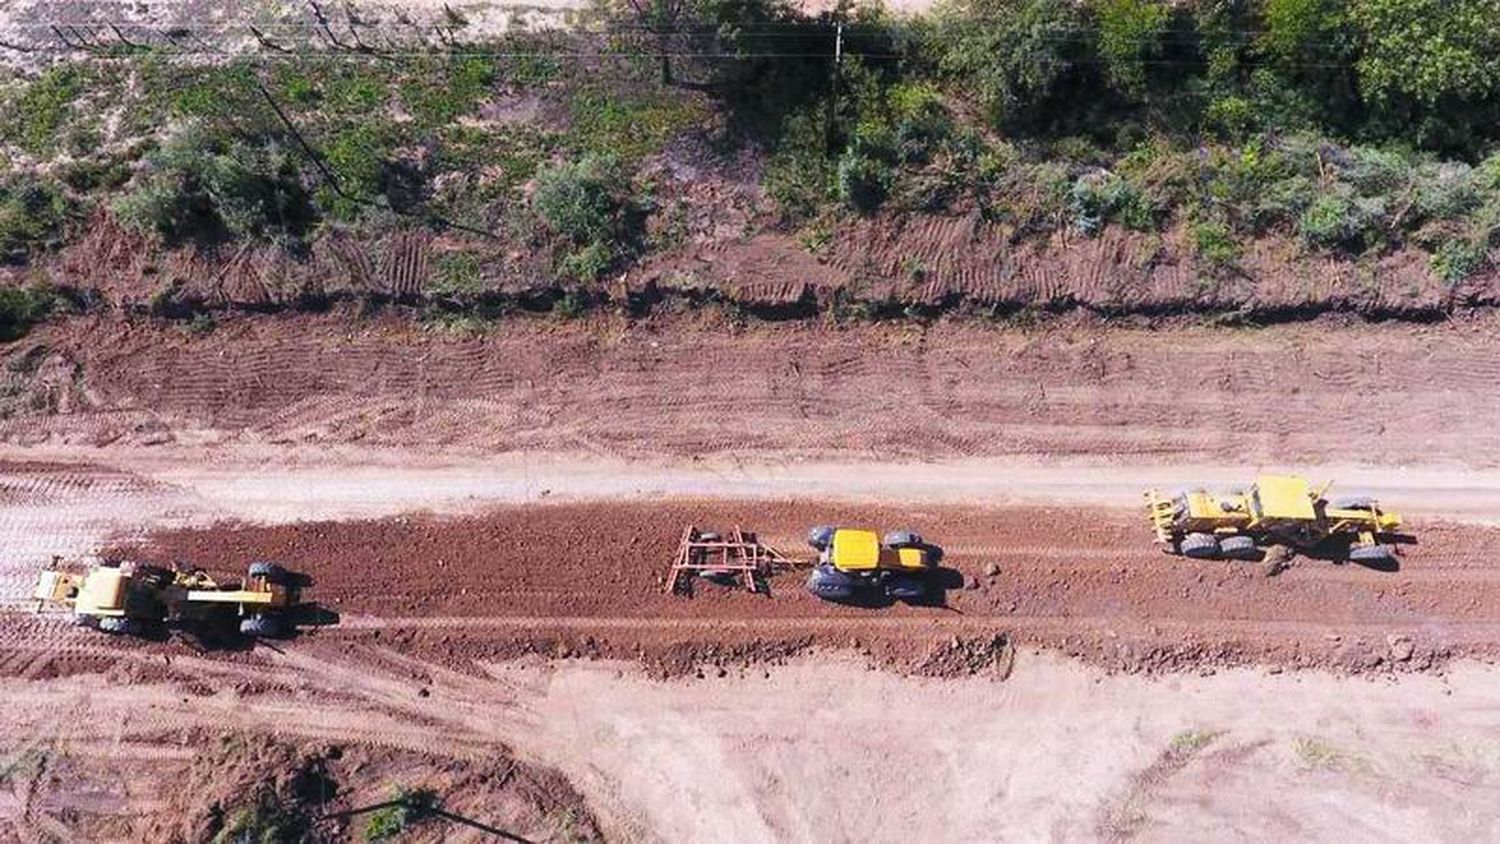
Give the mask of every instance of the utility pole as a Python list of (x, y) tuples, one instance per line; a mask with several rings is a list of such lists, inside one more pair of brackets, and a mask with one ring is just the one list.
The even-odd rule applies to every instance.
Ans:
[(840, 73), (842, 55), (843, 15), (842, 4), (834, 13), (839, 16), (836, 22), (836, 36), (830, 74), (830, 93), (828, 99), (825, 128), (825, 144), (830, 153), (836, 152), (837, 138), (836, 126), (837, 104), (841, 80)]

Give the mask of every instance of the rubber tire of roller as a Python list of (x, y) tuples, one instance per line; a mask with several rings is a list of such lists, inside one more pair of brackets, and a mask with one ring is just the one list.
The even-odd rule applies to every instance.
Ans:
[(1195, 559), (1214, 559), (1220, 556), (1220, 547), (1218, 539), (1211, 534), (1199, 533), (1189, 533), (1179, 543), (1179, 552), (1184, 556)]

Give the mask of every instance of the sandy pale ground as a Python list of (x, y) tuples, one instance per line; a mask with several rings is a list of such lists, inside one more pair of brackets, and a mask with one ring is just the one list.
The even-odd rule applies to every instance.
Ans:
[[(589, 799), (612, 835), (625, 839), (708, 842), (791, 841), (1285, 840), (1488, 841), (1500, 832), (1500, 707), (1500, 670), (1476, 665), (1456, 665), (1445, 675), (1373, 680), (1237, 671), (1156, 679), (1107, 675), (1051, 656), (1022, 653), (1010, 679), (921, 680), (870, 670), (848, 656), (828, 655), (701, 680), (662, 682), (644, 679), (632, 665), (568, 662), (491, 664), (482, 679), (429, 667), (417, 682), (397, 655), (370, 654), (359, 665), (302, 649), (254, 673), (296, 686), (297, 693), (240, 696), (228, 690), (249, 668), (205, 662), (200, 668), (226, 692), (192, 699), (167, 685), (113, 683), (96, 674), (40, 681), (0, 680), (8, 705), (0, 725), (0, 741), (119, 755), (122, 773), (141, 763), (139, 738), (196, 726), (433, 751), (464, 759), (504, 745), (564, 772)], [(21, 811), (17, 797), (0, 797), (0, 824)]]

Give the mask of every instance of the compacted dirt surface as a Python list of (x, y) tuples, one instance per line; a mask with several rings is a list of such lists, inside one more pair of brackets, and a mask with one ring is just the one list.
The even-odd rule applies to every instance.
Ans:
[[(1291, 325), (1251, 330), (1052, 323), (1027, 329), (962, 322), (880, 324), (744, 323), (719, 315), (564, 321), (518, 317), (472, 337), (421, 329), (402, 317), (338, 314), (226, 318), (207, 336), (153, 321), (101, 316), (45, 326), (5, 350), (0, 412), (0, 754), (0, 840), (209, 840), (265, 813), (335, 841), (363, 836), (370, 806), (424, 788), (454, 816), (420, 818), (414, 840), (487, 840), (497, 830), (527, 840), (1124, 840), (1214, 836), (1458, 840), (1495, 837), (1500, 778), (1493, 697), (1500, 688), (1500, 485), (1494, 380), (1500, 352), (1489, 324)], [(1196, 562), (1161, 554), (1149, 540), (1140, 488), (1242, 484), (1259, 472), (1285, 469), (1375, 495), (1409, 517), (1399, 565), (1385, 571), (1300, 556), (1280, 572), (1262, 563)], [(307, 575), (326, 620), (281, 643), (192, 635), (116, 640), (36, 609), (29, 596), (40, 566), (97, 554), (189, 563), (234, 578), (253, 559), (275, 559)], [(795, 560), (807, 560), (806, 528), (821, 523), (916, 529), (944, 551), (929, 602), (845, 607), (811, 598), (795, 565), (755, 594), (697, 581), (690, 596), (669, 594), (662, 583), (684, 526), (750, 529)], [(907, 786), (884, 788), (896, 759)]]
[(831, 454), (870, 461), (1008, 456), (1056, 459), (1077, 455), (1132, 464), (1214, 461), (1242, 466), (1345, 462), (1395, 466), (1449, 463), (1492, 468), (1499, 462), (1500, 336), (1491, 317), (1442, 325), (1317, 323), (1252, 329), (1120, 328), (1061, 317), (1033, 329), (995, 327), (976, 320), (838, 325), (812, 321), (743, 323), (713, 312), (636, 320), (604, 316), (574, 321), (516, 316), (475, 337), (422, 328), (406, 316), (325, 315), (226, 318), (207, 336), (158, 321), (103, 315), (45, 327), (0, 352), (0, 440), (20, 445), (130, 445), (262, 443), (423, 449), (448, 453), (557, 450), (623, 457), (731, 455), (780, 459)]
[[(1398, 571), (1382, 571), (1306, 558), (1273, 578), (1264, 564), (1189, 561), (1154, 551), (1136, 514), (1103, 509), (829, 506), (810, 501), (759, 502), (717, 501), (506, 506), (475, 517), (408, 516), (376, 521), (317, 522), (259, 527), (229, 525), (155, 533), (138, 546), (112, 549), (111, 555), (159, 560), (277, 559), (315, 579), (317, 598), (342, 615), (341, 625), (311, 635), (394, 645), (460, 669), (471, 660), (529, 652), (640, 657), (657, 670), (676, 673), (821, 647), (861, 649), (892, 665), (930, 673), (969, 672), (977, 667), (946, 652), (979, 637), (1055, 647), (1121, 670), (1210, 667), (1245, 662), (1345, 669), (1423, 669), (1456, 657), (1500, 654), (1495, 606), (1500, 598), (1500, 568), (1480, 550), (1500, 542), (1500, 529), (1437, 523), (1422, 523)], [(768, 596), (698, 580), (690, 598), (667, 593), (662, 586), (683, 525), (754, 527), (772, 545), (804, 560), (813, 553), (799, 540), (809, 522), (915, 528), (944, 550), (931, 605), (842, 606), (818, 600), (801, 588), (806, 570), (773, 575)]]

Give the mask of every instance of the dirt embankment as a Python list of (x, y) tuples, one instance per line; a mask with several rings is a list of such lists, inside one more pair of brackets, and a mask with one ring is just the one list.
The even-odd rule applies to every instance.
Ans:
[[(83, 238), (33, 270), (91, 300), (131, 311), (177, 314), (243, 309), (276, 311), (318, 308), (342, 301), (390, 300), (467, 307), (547, 309), (568, 294), (576, 303), (634, 309), (679, 308), (717, 301), (759, 315), (808, 318), (830, 313), (996, 314), (1082, 312), (1114, 316), (1214, 315), (1252, 322), (1278, 322), (1339, 313), (1375, 318), (1427, 320), (1500, 306), (1500, 272), (1487, 269), (1455, 285), (1432, 275), (1425, 252), (1406, 250), (1366, 262), (1304, 254), (1295, 243), (1274, 239), (1253, 243), (1232, 273), (1200, 266), (1184, 230), (1147, 235), (1111, 228), (1094, 238), (1061, 231), (1044, 240), (1014, 242), (1002, 226), (984, 222), (976, 213), (914, 214), (847, 222), (830, 233), (826, 253), (815, 257), (793, 237), (763, 225), (754, 236), (724, 236), (720, 221), (703, 221), (687, 244), (652, 256), (612, 281), (579, 289), (550, 281), (544, 265), (488, 280), (482, 298), (459, 304), (443, 291), (439, 268), (448, 251), (479, 251), (484, 265), (513, 265), (515, 248), (475, 245), (416, 230), (380, 237), (325, 236), (297, 255), (274, 246), (212, 245), (167, 249), (101, 215), (91, 221)], [(751, 218), (740, 205), (757, 203), (741, 184), (718, 175), (674, 186), (693, 202), (710, 202), (727, 216)]]
[(1499, 342), (1490, 319), (1442, 326), (1316, 324), (1236, 331), (1183, 328), (1159, 331), (1102, 327), (1090, 322), (1024, 330), (955, 322), (836, 325), (743, 323), (720, 317), (580, 320), (516, 319), (475, 337), (419, 329), (406, 318), (335, 315), (236, 318), (203, 335), (157, 321), (99, 317), (46, 326), (7, 350), (0, 378), (0, 440), (15, 444), (143, 445), (231, 441), (497, 451), (587, 451), (618, 456), (727, 454), (790, 457), (823, 454), (931, 458), (1009, 455), (1092, 455), (1136, 461), (1266, 463), (1317, 462), (1494, 464), (1500, 448)]
[[(379, 520), (157, 532), (140, 552), (157, 559), (240, 561), (277, 558), (315, 578), (314, 596), (343, 615), (343, 624), (314, 633), (314, 639), (380, 642), (450, 665), (527, 653), (639, 657), (666, 674), (780, 656), (808, 648), (859, 649), (881, 663), (923, 672), (960, 673), (975, 669), (975, 645), (1001, 636), (1017, 643), (1053, 647), (1120, 670), (1195, 669), (1242, 663), (1349, 670), (1424, 670), (1457, 656), (1492, 657), (1500, 653), (1500, 570), (1480, 550), (1500, 540), (1500, 530), (1435, 523), (1419, 525), (1397, 572), (1305, 560), (1274, 578), (1254, 564), (1186, 561), (1154, 551), (1140, 522), (1126, 514), (1068, 509), (887, 508), (731, 501), (505, 507), (479, 517), (448, 519), (418, 516)], [(915, 528), (944, 548), (943, 599), (930, 606), (848, 607), (817, 601), (802, 589), (800, 574), (778, 575), (769, 597), (703, 585), (689, 598), (664, 594), (661, 583), (683, 524), (756, 527), (771, 544), (799, 555), (801, 533), (813, 521)]]

